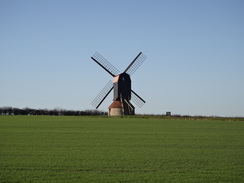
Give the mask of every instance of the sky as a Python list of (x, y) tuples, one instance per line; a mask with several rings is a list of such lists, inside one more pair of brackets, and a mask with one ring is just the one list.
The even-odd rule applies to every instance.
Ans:
[[(132, 76), (132, 89), (147, 102), (141, 109), (135, 105), (137, 114), (165, 114), (168, 110), (173, 114), (190, 115), (244, 117), (244, 1), (240, 0), (151, 0), (51, 0), (0, 0), (0, 107), (7, 106), (22, 108), (49, 109), (59, 108), (77, 110), (95, 109), (91, 103), (106, 84), (112, 77), (90, 58), (96, 51), (122, 72), (141, 51), (148, 57)], [(112, 102), (113, 97), (111, 92), (99, 109), (105, 111)]]

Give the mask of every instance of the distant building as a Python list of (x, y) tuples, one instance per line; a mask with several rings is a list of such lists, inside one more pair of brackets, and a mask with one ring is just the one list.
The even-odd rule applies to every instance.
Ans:
[(166, 112), (166, 116), (171, 116), (171, 112)]

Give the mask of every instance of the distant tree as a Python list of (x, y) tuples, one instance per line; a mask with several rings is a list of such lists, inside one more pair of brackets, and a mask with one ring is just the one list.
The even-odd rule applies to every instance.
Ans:
[(14, 108), (6, 106), (4, 107), (0, 107), (0, 115), (57, 115), (74, 116), (93, 115), (107, 115), (107, 112), (102, 111), (98, 110), (87, 110), (83, 111), (75, 110), (68, 110), (60, 108), (55, 108), (52, 110), (46, 109), (35, 109), (26, 107), (21, 109), (19, 108)]

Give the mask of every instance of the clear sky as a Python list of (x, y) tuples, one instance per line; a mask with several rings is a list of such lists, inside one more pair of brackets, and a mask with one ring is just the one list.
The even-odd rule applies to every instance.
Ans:
[[(148, 58), (135, 73), (132, 77), (132, 88), (147, 102), (142, 108), (136, 107), (136, 113), (157, 114), (164, 114), (170, 110), (172, 114), (189, 115), (244, 116), (244, 0), (238, 0), (151, 0), (28, 0), (0, 0), (0, 107), (9, 106), (22, 108), (26, 107), (54, 109), (59, 108), (79, 110), (94, 109), (91, 102), (105, 85), (112, 77), (89, 58), (97, 51), (122, 72), (141, 50)], [(107, 107), (112, 103), (112, 92), (100, 107), (101, 110), (107, 111)]]

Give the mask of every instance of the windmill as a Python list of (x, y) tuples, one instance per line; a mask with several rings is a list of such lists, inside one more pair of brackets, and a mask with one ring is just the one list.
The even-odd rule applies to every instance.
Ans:
[(130, 78), (139, 67), (146, 59), (146, 56), (140, 52), (130, 64), (123, 72), (119, 74), (119, 70), (110, 63), (102, 56), (98, 53), (97, 52), (90, 58), (94, 61), (99, 65), (113, 77), (113, 82), (110, 80), (91, 103), (97, 109), (102, 103), (112, 90), (114, 90), (113, 103), (109, 106), (109, 110), (108, 115), (134, 115), (135, 113), (135, 108), (130, 102), (131, 99), (137, 106), (142, 107), (145, 102), (142, 98), (131, 89), (131, 80)]

